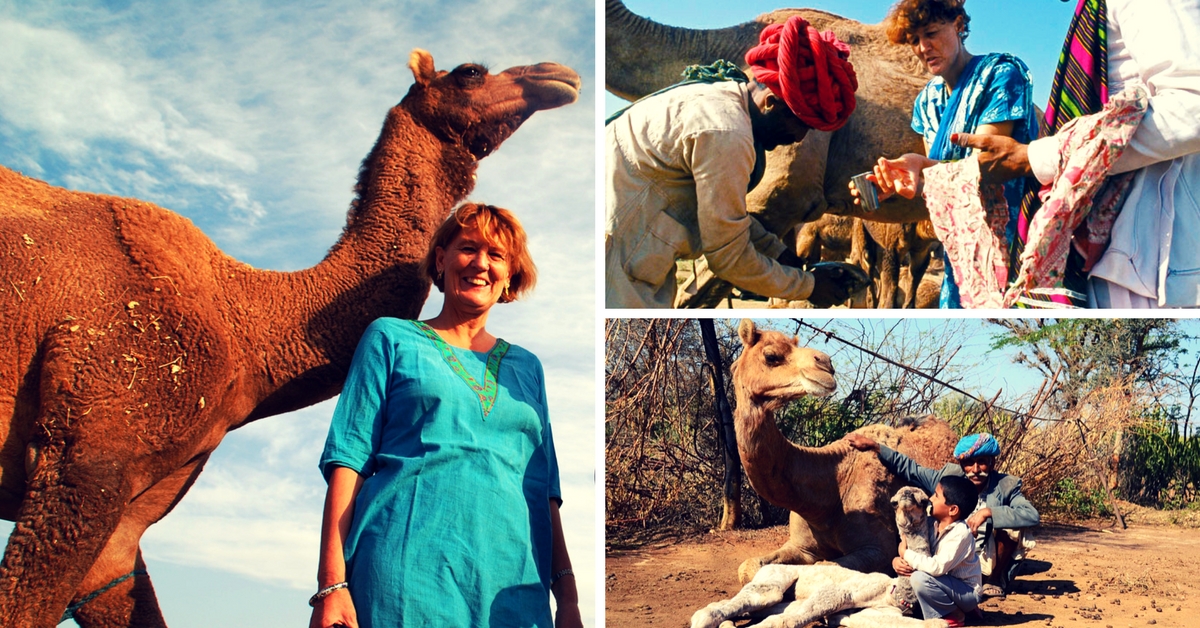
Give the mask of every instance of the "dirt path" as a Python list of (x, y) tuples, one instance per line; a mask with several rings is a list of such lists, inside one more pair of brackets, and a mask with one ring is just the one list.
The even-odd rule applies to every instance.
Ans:
[[(1039, 531), (1037, 547), (1033, 549), (1011, 596), (984, 602), (984, 626), (1047, 626), (1055, 628), (1131, 628), (1154, 625), (1158, 628), (1200, 627), (1200, 584), (1196, 580), (1200, 558), (1200, 530), (1134, 525), (1127, 530), (1114, 530), (1099, 522), (1093, 526), (1044, 525)], [(709, 603), (735, 594), (739, 587), (735, 570), (743, 559), (775, 550), (786, 537), (786, 527), (757, 531), (708, 534), (693, 541), (628, 551), (610, 550), (606, 562), (606, 627), (686, 626), (693, 612)]]

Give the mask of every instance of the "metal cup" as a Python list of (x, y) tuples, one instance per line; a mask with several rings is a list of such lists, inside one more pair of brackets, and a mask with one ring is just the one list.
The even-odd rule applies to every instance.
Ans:
[(879, 207), (879, 202), (877, 188), (874, 183), (866, 178), (872, 172), (865, 172), (860, 174), (852, 176), (851, 180), (855, 186), (858, 192), (858, 197), (861, 204), (867, 212), (875, 212)]

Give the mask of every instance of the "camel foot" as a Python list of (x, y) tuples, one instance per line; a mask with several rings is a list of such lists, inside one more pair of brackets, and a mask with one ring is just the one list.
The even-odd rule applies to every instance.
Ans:
[(726, 623), (730, 623), (726, 619), (717, 609), (718, 604), (714, 603), (694, 613), (691, 619), (690, 628), (718, 628)]
[(756, 574), (764, 565), (761, 557), (756, 557), (745, 560), (738, 568), (738, 573), (739, 583), (743, 586), (751, 582)]

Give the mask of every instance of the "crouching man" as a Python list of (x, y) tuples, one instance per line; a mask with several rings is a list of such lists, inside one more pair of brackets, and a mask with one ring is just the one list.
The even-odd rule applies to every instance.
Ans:
[(943, 476), (965, 476), (978, 490), (977, 508), (966, 518), (966, 524), (975, 538), (976, 549), (984, 577), (983, 597), (997, 597), (1007, 593), (1027, 547), (1032, 547), (1033, 541), (1029, 529), (1041, 521), (1036, 509), (1021, 493), (1021, 478), (994, 471), (996, 459), (1000, 454), (1000, 448), (994, 437), (986, 432), (961, 438), (953, 454), (958, 463), (949, 463), (940, 470), (923, 467), (905, 455), (860, 434), (850, 433), (844, 439), (853, 447), (861, 451), (875, 451), (884, 465), (903, 480), (932, 494)]

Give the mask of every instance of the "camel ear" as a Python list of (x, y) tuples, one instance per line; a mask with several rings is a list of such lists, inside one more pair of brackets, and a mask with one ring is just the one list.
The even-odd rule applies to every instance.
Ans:
[(429, 84), (436, 76), (436, 72), (432, 55), (427, 51), (420, 49), (414, 49), (410, 55), (409, 66), (413, 73), (415, 79), (418, 84), (425, 85)]
[(740, 339), (745, 347), (750, 347), (757, 343), (760, 339), (760, 335), (753, 321), (749, 319), (742, 319), (739, 325), (738, 332)]

